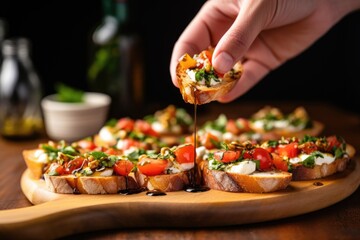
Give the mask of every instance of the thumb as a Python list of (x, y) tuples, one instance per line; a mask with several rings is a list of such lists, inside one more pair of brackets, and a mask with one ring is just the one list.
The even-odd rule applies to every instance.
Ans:
[(271, 4), (264, 4), (263, 1), (258, 2), (248, 1), (243, 1), (244, 4), (240, 6), (239, 12), (233, 24), (221, 38), (214, 50), (212, 61), (214, 68), (221, 73), (225, 73), (231, 69), (235, 64), (236, 62), (241, 60), (252, 43), (261, 31), (263, 30), (267, 23), (271, 13), (274, 13), (269, 8)]

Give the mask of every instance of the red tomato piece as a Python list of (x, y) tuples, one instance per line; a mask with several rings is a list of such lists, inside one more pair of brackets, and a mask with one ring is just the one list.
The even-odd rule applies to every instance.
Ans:
[(152, 127), (150, 123), (144, 120), (139, 119), (135, 121), (134, 131), (135, 130), (136, 130), (145, 134), (146, 135), (152, 136), (156, 137), (159, 136), (159, 133), (155, 131)]
[(113, 148), (109, 148), (103, 151), (103, 152), (107, 154), (108, 155), (122, 155), (123, 153), (123, 151), (119, 149)]
[(331, 136), (327, 137), (328, 146), (326, 150), (328, 152), (332, 152), (334, 147), (340, 147), (341, 145), (341, 143), (335, 135), (333, 136)]
[(135, 164), (128, 160), (118, 160), (114, 165), (114, 170), (118, 175), (122, 176), (126, 176), (130, 173), (134, 166), (134, 165)]
[(297, 142), (291, 142), (293, 143), (286, 144), (282, 144), (278, 145), (277, 150), (278, 154), (282, 157), (294, 158), (294, 157), (298, 156), (299, 153), (298, 144)]
[(94, 142), (88, 139), (83, 139), (75, 143), (81, 148), (87, 150), (93, 150), (97, 147)]
[(279, 154), (272, 153), (273, 163), (277, 170), (278, 168), (279, 170), (288, 172), (288, 162), (278, 155)]
[(126, 150), (130, 149), (132, 147), (138, 148), (142, 148), (144, 147), (142, 143), (136, 140), (130, 138), (126, 138), (126, 139), (119, 140), (118, 144), (117, 145), (118, 149), (123, 151)]
[(219, 143), (219, 139), (214, 135), (208, 132), (206, 132), (203, 136), (199, 137), (201, 138), (201, 145), (205, 147), (207, 149), (212, 149), (216, 148), (218, 143)]
[(49, 168), (48, 172), (53, 174), (56, 175), (62, 175), (66, 173), (65, 170), (64, 166), (60, 165), (57, 163), (52, 163)]
[(239, 151), (225, 150), (221, 150), (214, 153), (214, 158), (219, 161), (226, 163), (232, 162), (238, 160), (241, 154)]
[(74, 170), (76, 170), (82, 167), (84, 163), (85, 159), (81, 157), (77, 157), (73, 159), (65, 164), (65, 172), (68, 174), (72, 174)]
[(124, 118), (120, 118), (117, 123), (116, 125), (116, 129), (117, 128), (121, 130), (126, 130), (124, 131), (129, 132), (133, 131), (135, 122), (133, 119), (126, 117)]
[[(269, 152), (262, 148), (255, 148), (248, 153), (251, 155), (251, 159), (258, 160), (259, 160), (260, 164), (260, 170), (268, 170), (272, 168), (273, 163), (271, 155)], [(245, 157), (245, 154), (244, 155)]]
[(305, 143), (300, 145), (299, 147), (303, 153), (310, 154), (313, 152), (318, 150), (318, 146), (315, 143), (311, 142), (307, 142)]
[(189, 144), (185, 145), (182, 145), (177, 148), (174, 153), (176, 157), (176, 161), (180, 163), (188, 163), (195, 162), (194, 157), (195, 159), (195, 148), (193, 145)]
[(225, 129), (226, 132), (229, 132), (236, 135), (240, 133), (240, 129), (237, 126), (235, 120), (231, 119), (229, 119), (226, 124)]
[(147, 158), (145, 157), (140, 160), (137, 165), (138, 170), (143, 174), (147, 176), (153, 176), (157, 175), (164, 174), (165, 170), (168, 165), (168, 161), (164, 159), (155, 159)]

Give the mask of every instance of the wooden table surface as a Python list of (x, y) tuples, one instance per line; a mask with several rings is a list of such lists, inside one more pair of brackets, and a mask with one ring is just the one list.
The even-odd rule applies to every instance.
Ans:
[[(93, 232), (89, 228), (89, 232), (79, 234), (72, 236), (64, 236), (64, 239), (112, 239), (116, 238), (127, 239), (222, 239), (230, 238), (243, 239), (358, 239), (360, 235), (360, 189), (358, 188), (352, 195), (333, 205), (310, 213), (288, 218), (260, 223), (235, 226), (203, 228), (185, 228), (179, 229), (173, 228), (121, 229)], [(46, 137), (34, 140), (22, 141), (11, 141), (0, 138), (0, 150), (1, 154), (0, 169), (0, 210), (10, 209), (19, 209), (32, 206), (23, 193), (20, 186), (20, 178), (26, 167), (21, 154), (22, 150), (36, 148), (39, 143), (47, 141)], [(323, 135), (337, 134), (343, 137), (358, 150), (355, 158), (358, 159), (360, 155), (360, 115), (328, 103), (316, 102), (272, 102), (267, 104), (278, 107), (285, 112), (289, 112), (299, 105), (304, 106), (312, 118), (325, 124)], [(241, 102), (243, 103), (226, 104), (212, 103), (198, 108), (198, 119), (200, 124), (207, 120), (216, 118), (220, 113), (224, 113), (229, 117), (247, 117), (265, 105), (263, 102)], [(29, 236), (29, 238), (36, 238), (36, 236)]]

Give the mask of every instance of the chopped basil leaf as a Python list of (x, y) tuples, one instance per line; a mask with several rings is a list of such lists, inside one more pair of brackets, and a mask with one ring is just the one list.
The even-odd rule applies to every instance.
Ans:
[(93, 157), (97, 160), (99, 160), (99, 159), (108, 157), (109, 156), (105, 153), (100, 151), (92, 151), (94, 152), (90, 152), (89, 155)]
[(315, 159), (319, 157), (321, 158), (325, 158), (324, 157), (321, 153), (322, 152), (317, 151), (313, 151), (315, 152), (312, 152), (310, 156), (308, 157), (303, 161), (302, 160), (302, 165), (303, 165), (308, 168), (313, 168), (315, 165)]

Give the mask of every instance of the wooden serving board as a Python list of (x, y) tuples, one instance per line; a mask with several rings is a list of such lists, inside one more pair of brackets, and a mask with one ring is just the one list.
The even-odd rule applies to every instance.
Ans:
[(72, 234), (96, 230), (150, 227), (202, 227), (225, 226), (274, 220), (303, 214), (327, 207), (340, 201), (352, 194), (360, 186), (360, 159), (355, 159), (345, 171), (320, 180), (302, 181), (292, 182), (286, 190), (273, 193), (256, 194), (244, 193), (232, 193), (213, 190), (196, 193), (190, 193), (183, 191), (168, 193), (164, 196), (151, 197), (146, 195), (146, 192), (130, 195), (86, 195), (56, 194), (46, 190), (44, 180), (32, 180), (27, 169), (23, 174), (21, 181), (21, 187), (24, 194), (35, 205), (30, 207), (10, 210), (2, 210), (0, 216), (0, 233), (5, 233), (12, 237), (35, 236), (47, 238), (51, 236), (55, 238)]

